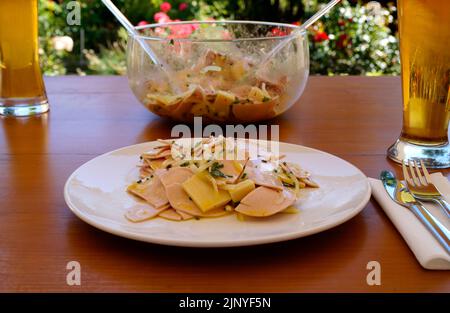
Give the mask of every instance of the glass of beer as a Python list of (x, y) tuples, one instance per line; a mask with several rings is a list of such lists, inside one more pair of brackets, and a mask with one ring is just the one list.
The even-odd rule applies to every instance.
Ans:
[(450, 147), (448, 137), (448, 131), (450, 112), (450, 0), (398, 0), (398, 13), (400, 44), (403, 109), (403, 127), (400, 137), (388, 150), (388, 157), (397, 162), (401, 162), (411, 159), (422, 159), (427, 167), (434, 168), (445, 168), (450, 167)]
[(49, 107), (39, 64), (38, 53), (38, 21), (37, 0), (0, 0), (0, 114), (12, 116), (27, 116), (47, 112)]

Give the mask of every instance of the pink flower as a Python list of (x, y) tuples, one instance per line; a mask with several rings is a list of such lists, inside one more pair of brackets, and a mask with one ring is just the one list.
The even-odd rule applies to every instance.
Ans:
[(227, 30), (224, 30), (222, 33), (222, 39), (224, 40), (228, 40), (232, 39), (231, 33)]
[(165, 29), (161, 27), (156, 27), (155, 30), (155, 34), (159, 36), (160, 36), (166, 33)]
[(179, 4), (179, 11), (183, 11), (187, 9), (188, 8), (188, 4), (184, 2), (183, 2)]
[(171, 8), (171, 4), (167, 2), (163, 2), (160, 6), (160, 8), (162, 12), (166, 12), (170, 11), (172, 7)]
[(154, 20), (158, 23), (166, 23), (170, 21), (170, 18), (166, 13), (162, 12), (157, 12), (154, 16)]
[(136, 25), (139, 26), (144, 26), (149, 24), (149, 23), (145, 21), (141, 21)]
[(195, 19), (191, 21), (194, 23), (190, 24), (193, 31), (197, 30), (200, 26), (198, 25), (200, 24), (195, 23), (196, 21)]
[(174, 25), (170, 27), (171, 33), (171, 37), (174, 38), (188, 38), (193, 31), (191, 25), (187, 24), (181, 24), (179, 25)]

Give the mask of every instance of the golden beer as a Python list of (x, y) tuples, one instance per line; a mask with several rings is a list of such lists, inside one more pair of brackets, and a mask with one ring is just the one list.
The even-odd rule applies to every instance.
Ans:
[(48, 110), (48, 105), (44, 86), (39, 65), (38, 52), (38, 23), (37, 0), (0, 0), (0, 114), (19, 116), (35, 114), (44, 112)]
[(420, 158), (425, 159), (425, 163), (431, 167), (450, 167), (450, 150), (448, 144), (448, 129), (450, 114), (450, 0), (398, 0), (398, 13), (402, 78), (403, 112), (403, 129), (399, 141), (387, 151), (389, 156), (396, 161), (401, 162), (406, 159)]

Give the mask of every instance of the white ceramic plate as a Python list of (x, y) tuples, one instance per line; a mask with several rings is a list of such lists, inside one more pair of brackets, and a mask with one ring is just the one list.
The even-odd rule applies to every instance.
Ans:
[(67, 180), (64, 192), (66, 202), (71, 210), (81, 219), (91, 225), (107, 232), (127, 238), (165, 245), (197, 247), (223, 247), (253, 245), (294, 239), (323, 231), (343, 223), (358, 214), (367, 205), (371, 192), (367, 177), (353, 165), (333, 155), (317, 150), (293, 144), (280, 143), (280, 153), (286, 154), (286, 160), (297, 163), (312, 173), (313, 178), (321, 187), (317, 189), (305, 189), (296, 204), (301, 213), (296, 214), (278, 214), (268, 218), (239, 221), (234, 214), (224, 217), (176, 222), (158, 218), (139, 223), (131, 223), (124, 217), (124, 213), (139, 200), (128, 194), (125, 190), (128, 184), (138, 179), (138, 169), (139, 155), (155, 146), (158, 142), (149, 142), (119, 149), (97, 157), (78, 168)]

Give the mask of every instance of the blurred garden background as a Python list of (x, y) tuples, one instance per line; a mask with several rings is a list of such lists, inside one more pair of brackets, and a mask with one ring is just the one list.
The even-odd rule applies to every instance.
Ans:
[[(311, 74), (322, 75), (394, 75), (400, 72), (397, 34), (396, 9), (394, 1), (378, 1), (344, 0), (327, 15), (309, 29), (309, 37), (311, 61)], [(103, 5), (100, 0), (79, 0), (81, 16), (80, 25), (69, 25), (66, 20), (67, 14), (74, 2), (67, 0), (39, 0), (39, 20), (40, 56), (44, 73), (50, 75), (76, 74), (81, 75), (122, 75), (126, 73), (126, 32)], [(143, 25), (152, 23), (179, 20), (233, 19), (270, 21), (300, 24), (312, 15), (329, 0), (172, 0), (115, 0), (114, 2), (134, 25)]]

